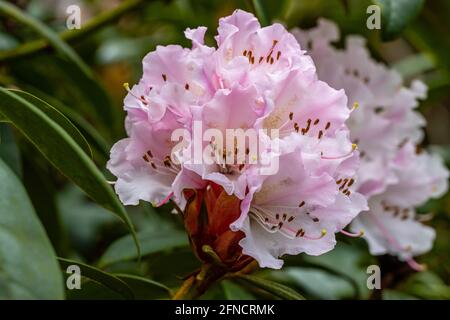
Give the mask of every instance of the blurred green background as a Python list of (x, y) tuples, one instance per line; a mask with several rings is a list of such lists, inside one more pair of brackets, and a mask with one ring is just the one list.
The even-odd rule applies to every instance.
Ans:
[[(124, 136), (122, 101), (126, 93), (122, 83), (137, 83), (142, 73), (142, 57), (158, 45), (175, 44), (191, 46), (182, 33), (187, 27), (208, 26), (207, 42), (213, 46), (218, 19), (233, 12), (237, 8), (255, 12), (260, 18), (283, 23), (289, 28), (297, 26), (305, 28), (314, 26), (318, 17), (326, 17), (336, 22), (344, 34), (361, 34), (366, 37), (373, 56), (398, 70), (404, 76), (406, 85), (413, 79), (420, 78), (429, 86), (429, 98), (421, 104), (420, 109), (428, 120), (425, 145), (441, 153), (450, 166), (450, 0), (399, 1), (417, 5), (410, 17), (405, 17), (405, 25), (386, 30), (367, 30), (366, 25), (366, 8), (374, 2), (367, 0), (289, 0), (269, 1), (167, 0), (163, 1), (115, 0), (17, 0), (9, 2), (22, 9), (23, 13), (40, 21), (69, 43), (81, 59), (81, 63), (52, 48), (32, 26), (27, 26), (10, 15), (0, 14), (0, 85), (9, 88), (20, 88), (46, 101), (65, 115), (83, 135), (92, 149), (94, 163), (110, 179), (114, 178), (104, 169), (113, 143)], [(146, 204), (126, 209), (137, 229), (143, 252), (142, 262), (138, 265), (133, 243), (126, 226), (100, 206), (93, 202), (77, 187), (52, 166), (30, 142), (10, 124), (0, 122), (0, 157), (14, 172), (22, 183), (57, 255), (93, 265), (124, 280), (139, 298), (167, 298), (167, 286), (172, 290), (181, 284), (182, 278), (199, 266), (189, 247), (178, 216), (169, 214), (170, 206), (156, 209)], [(371, 257), (363, 239), (341, 239), (337, 249), (320, 257), (297, 256), (288, 258), (283, 271), (259, 270), (261, 278), (278, 281), (296, 289), (308, 298), (327, 299), (450, 299), (450, 196), (429, 202), (420, 211), (435, 213), (435, 217), (430, 223), (438, 232), (433, 250), (418, 260), (428, 265), (428, 271), (414, 274), (403, 264), (390, 257)], [(224, 281), (208, 292), (204, 298), (251, 299), (272, 297), (268, 293), (239, 282)], [(93, 276), (83, 278), (83, 290), (66, 291), (66, 298), (124, 298), (124, 294), (113, 284), (96, 280), (95, 271)], [(375, 263), (382, 265), (384, 291), (369, 291), (366, 286), (366, 267)], [(82, 26), (81, 30), (66, 30), (67, 7), (74, 4), (81, 7)], [(0, 299), (7, 281), (0, 273)], [(29, 281), (39, 285), (42, 280), (29, 277)], [(0, 249), (0, 272), (3, 266)], [(120, 276), (125, 273), (138, 276)], [(23, 239), (25, 244), (33, 238)], [(385, 5), (390, 1), (378, 1)]]

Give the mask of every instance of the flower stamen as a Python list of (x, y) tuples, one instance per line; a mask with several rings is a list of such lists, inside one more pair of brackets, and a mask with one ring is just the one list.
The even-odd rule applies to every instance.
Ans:
[(357, 238), (362, 237), (364, 236), (365, 232), (362, 228), (358, 233), (352, 233), (345, 230), (341, 230), (340, 232), (345, 235), (349, 237)]
[(149, 103), (142, 94), (140, 97), (139, 97), (134, 94), (131, 90), (128, 83), (124, 83), (123, 85), (127, 92), (132, 96), (143, 103), (144, 105), (148, 105)]

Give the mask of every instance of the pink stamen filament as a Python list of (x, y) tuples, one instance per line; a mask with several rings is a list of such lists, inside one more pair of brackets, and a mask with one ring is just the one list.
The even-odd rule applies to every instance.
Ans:
[[(260, 207), (253, 206), (251, 213), (255, 216), (256, 220), (266, 231), (270, 233), (274, 233), (278, 232), (290, 239), (297, 239), (297, 230), (292, 229), (288, 226), (288, 222), (283, 221), (283, 227), (278, 227), (280, 222), (275, 219), (272, 214)], [(327, 233), (325, 229), (323, 229), (320, 235), (315, 237), (304, 234), (300, 237), (310, 240), (319, 240), (323, 238)], [(269, 220), (264, 219), (267, 217)]]
[[(281, 131), (279, 132), (287, 133), (291, 133), (289, 132), (295, 131), (290, 128), (282, 129), (286, 126), (290, 124), (293, 120), (290, 120), (288, 117), (288, 120), (287, 120), (281, 125), (280, 126), (278, 129)], [(287, 130), (288, 131), (283, 131), (283, 130)]]
[(352, 146), (351, 152), (350, 150), (347, 154), (339, 156), (323, 156), (322, 154), (321, 158), (325, 160), (336, 160), (346, 158), (352, 155), (355, 150), (356, 150), (357, 147), (354, 143)]
[[(279, 205), (275, 206), (268, 205), (264, 205), (264, 208), (272, 209), (277, 210), (277, 209), (288, 210), (297, 211), (299, 208), (299, 206), (283, 206)], [(258, 206), (252, 206), (270, 217), (272, 215), (268, 211)], [(304, 214), (310, 219), (315, 222), (317, 222), (320, 220), (316, 219), (308, 213), (304, 212), (303, 214)], [(302, 207), (304, 205), (303, 203)]]
[(377, 224), (377, 226), (388, 241), (395, 249), (401, 252), (406, 251), (399, 243), (390, 233), (385, 227), (371, 212), (367, 213), (369, 217), (376, 226)]
[(416, 220), (420, 222), (425, 222), (429, 221), (433, 219), (434, 215), (433, 213), (429, 213), (425, 214), (417, 214), (416, 216)]
[(158, 207), (162, 206), (163, 205), (169, 201), (170, 199), (174, 194), (174, 192), (171, 192), (170, 194), (165, 197), (167, 198), (164, 198), (161, 202), (156, 205)]
[(146, 105), (150, 104), (149, 103), (145, 98), (136, 96), (131, 90), (128, 83), (124, 83), (123, 85), (127, 92), (135, 98), (140, 101)]
[[(163, 161), (157, 158), (150, 158), (148, 162), (152, 169), (158, 173), (162, 174), (166, 174), (170, 173), (176, 175), (178, 174), (181, 169), (179, 164), (174, 164), (171, 160), (170, 162), (170, 166), (166, 166)], [(155, 167), (151, 166), (152, 163)]]
[(364, 235), (364, 231), (362, 230), (358, 233), (352, 233), (345, 230), (341, 230), (340, 232), (345, 235), (349, 237), (358, 238), (363, 236)]
[(412, 258), (408, 259), (407, 258), (406, 262), (412, 269), (418, 272), (420, 272), (426, 270), (426, 265), (420, 264)]
[[(401, 252), (409, 251), (411, 249), (409, 248), (402, 248), (398, 241), (393, 237), (385, 227), (373, 214), (369, 212), (368, 215), (369, 217), (378, 227), (388, 241), (395, 249)], [(407, 259), (406, 262), (413, 270), (417, 271), (421, 271), (425, 270), (425, 266), (418, 263), (411, 257), (411, 258)]]

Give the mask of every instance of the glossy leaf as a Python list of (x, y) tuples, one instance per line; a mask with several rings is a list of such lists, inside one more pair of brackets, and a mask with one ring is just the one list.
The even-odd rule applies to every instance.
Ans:
[[(115, 274), (113, 275), (123, 281), (132, 291), (135, 299), (142, 300), (165, 299), (170, 299), (171, 296), (170, 289), (158, 282), (138, 276), (127, 274)], [(67, 299), (72, 300), (97, 300), (101, 299), (116, 300), (122, 300), (127, 299), (123, 295), (101, 283), (87, 278), (84, 278), (81, 284), (81, 290), (71, 290), (67, 292)]]
[(5, 123), (0, 123), (0, 158), (13, 170), (16, 175), (20, 177), (22, 173), (21, 163), (19, 150), (14, 138), (13, 134), (12, 129), (9, 124)]
[(74, 141), (83, 149), (88, 156), (92, 158), (92, 151), (90, 146), (86, 139), (79, 130), (66, 116), (54, 107), (47, 102), (41, 99), (30, 93), (21, 90), (11, 89), (6, 89), (12, 92), (16, 95), (26, 100), (32, 104), (37, 107), (69, 134)]
[(128, 300), (117, 292), (98, 282), (87, 278), (83, 278), (81, 284), (81, 290), (66, 290), (66, 299), (69, 300)]
[(262, 26), (267, 26), (269, 22), (267, 16), (266, 12), (261, 0), (252, 0), (252, 3), (255, 13), (259, 20)]
[[(74, 64), (59, 56), (52, 56), (46, 55), (35, 57), (27, 61), (13, 61), (11, 64), (11, 72), (18, 81), (18, 85), (24, 89), (35, 88), (42, 92), (51, 93), (52, 97), (64, 103), (76, 112), (81, 112), (84, 118), (94, 121), (97, 128), (105, 129), (105, 134), (112, 130), (111, 126), (116, 122), (114, 110), (119, 111), (119, 109), (114, 108), (113, 104), (101, 83), (96, 77), (90, 77), (85, 74)], [(40, 97), (39, 95), (30, 90), (29, 91)], [(51, 100), (48, 101), (53, 104)]]
[(382, 9), (382, 32), (384, 40), (391, 40), (397, 37), (407, 25), (410, 22), (414, 19), (419, 12), (423, 5), (424, 1), (422, 0), (376, 0), (375, 3), (380, 5)]
[(16, 176), (6, 164), (0, 158), (0, 278), (0, 300), (5, 299), (64, 299), (62, 276), (58, 266), (55, 254), (42, 225), (36, 216), (25, 190)]
[(354, 293), (354, 288), (347, 279), (318, 268), (290, 267), (285, 268), (271, 272), (270, 278), (275, 281), (284, 283), (298, 289), (309, 297), (316, 299), (356, 299), (359, 297)]
[(109, 160), (109, 154), (111, 146), (94, 126), (86, 120), (74, 109), (66, 105), (60, 101), (49, 95), (44, 93), (38, 89), (27, 87), (27, 91), (50, 104), (59, 111), (67, 117), (78, 129), (86, 139), (92, 148), (97, 151), (103, 161)]
[[(141, 245), (141, 253), (143, 257), (157, 252), (170, 250), (176, 248), (188, 246), (188, 240), (185, 232), (176, 230), (166, 231), (143, 230), (137, 233), (137, 238)], [(136, 253), (132, 249), (133, 245), (132, 236), (125, 236), (112, 244), (102, 256), (99, 262), (99, 266), (104, 267), (118, 262), (137, 259)]]
[(134, 275), (126, 274), (114, 274), (119, 278), (128, 284), (128, 286), (132, 289), (136, 299), (148, 299), (167, 298), (171, 298), (171, 290), (165, 285), (150, 279)]
[(116, 217), (112, 215), (104, 208), (89, 200), (84, 192), (75, 185), (69, 184), (56, 195), (57, 208), (61, 216), (61, 221), (64, 229), (66, 230), (72, 249), (81, 254), (89, 256), (89, 252), (95, 251), (99, 241), (103, 241), (101, 232), (108, 226), (121, 227), (116, 222)]
[[(48, 179), (49, 173), (49, 167), (38, 151), (34, 149), (23, 153), (23, 170), (22, 181), (28, 193), (33, 206), (37, 215), (44, 226), (49, 239), (58, 255), (62, 255), (66, 253), (68, 244), (65, 229), (62, 224), (60, 213), (57, 207), (55, 198), (57, 191), (52, 180)], [(44, 161), (36, 161), (37, 157), (43, 160)], [(42, 163), (45, 165), (40, 165)]]
[(51, 119), (37, 107), (30, 103), (13, 92), (0, 88), (0, 110), (37, 148), (48, 160), (66, 176), (74, 182), (95, 201), (107, 209), (115, 213), (128, 227), (138, 249), (138, 244), (133, 226), (124, 208), (102, 174), (89, 158), (63, 128)]
[(226, 297), (229, 300), (255, 300), (255, 297), (240, 286), (239, 285), (228, 280), (225, 280), (221, 282), (221, 284), (223, 289)]
[(124, 298), (129, 299), (133, 299), (134, 295), (131, 289), (124, 281), (120, 279), (116, 276), (89, 265), (83, 263), (68, 259), (62, 258), (58, 258), (60, 265), (63, 270), (67, 270), (68, 267), (72, 265), (76, 265), (80, 268), (81, 276), (85, 277), (100, 283), (123, 296)]
[(244, 282), (256, 287), (264, 290), (278, 298), (289, 300), (304, 300), (304, 297), (294, 290), (286, 286), (270, 280), (251, 275), (245, 275), (237, 275), (236, 278)]

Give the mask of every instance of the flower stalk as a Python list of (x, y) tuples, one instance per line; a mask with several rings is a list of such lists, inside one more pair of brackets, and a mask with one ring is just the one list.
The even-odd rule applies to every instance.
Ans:
[(206, 263), (195, 273), (191, 275), (184, 281), (182, 285), (173, 297), (173, 300), (180, 300), (195, 299), (201, 296), (212, 285), (224, 277), (228, 273), (227, 269), (219, 265)]

